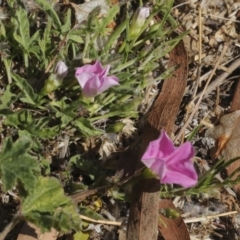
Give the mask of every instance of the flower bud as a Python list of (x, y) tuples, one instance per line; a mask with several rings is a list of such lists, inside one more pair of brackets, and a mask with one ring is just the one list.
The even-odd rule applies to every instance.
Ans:
[(56, 74), (57, 78), (63, 80), (63, 78), (65, 78), (68, 72), (68, 68), (65, 64), (64, 62), (60, 61), (59, 61), (56, 66), (54, 70), (54, 74)]
[(129, 32), (130, 36), (130, 40), (132, 40), (134, 38), (138, 37), (141, 31), (141, 30), (145, 23), (146, 18), (149, 17), (150, 13), (150, 12), (149, 8), (143, 7), (139, 7), (135, 13), (134, 12), (133, 18), (131, 23)]
[(59, 61), (55, 67), (53, 73), (51, 73), (47, 80), (46, 79), (43, 87), (40, 93), (41, 95), (45, 95), (54, 91), (61, 85), (63, 80), (66, 76), (68, 72), (68, 68), (63, 61)]

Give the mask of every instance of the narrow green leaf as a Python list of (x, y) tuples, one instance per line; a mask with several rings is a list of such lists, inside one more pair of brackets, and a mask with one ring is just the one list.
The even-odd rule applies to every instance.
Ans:
[(40, 35), (40, 30), (39, 30), (35, 32), (33, 36), (32, 35), (30, 39), (29, 40), (29, 44), (28, 42), (29, 46), (35, 44), (35, 42), (39, 39)]
[(22, 78), (18, 75), (14, 73), (13, 74), (13, 80), (14, 78), (16, 84), (24, 94), (26, 96), (20, 99), (22, 100), (20, 101), (31, 104), (32, 105), (36, 105), (37, 103), (38, 95), (35, 94), (32, 88), (27, 82), (26, 80)]
[(97, 30), (93, 37), (91, 39), (91, 44), (97, 37), (97, 36), (103, 32), (104, 32), (104, 31), (109, 23), (114, 20), (112, 19), (117, 15), (115, 14), (119, 13), (119, 7), (118, 5), (114, 5), (113, 7), (109, 9), (108, 14), (104, 19), (100, 25), (101, 26), (98, 26)]
[(67, 12), (67, 14), (65, 18), (65, 24), (61, 27), (61, 31), (62, 33), (66, 33), (66, 32), (70, 31), (71, 27), (71, 9), (69, 8)]
[(27, 11), (21, 8), (20, 8), (16, 11), (16, 15), (18, 23), (18, 27), (20, 35), (22, 39), (22, 43), (25, 50), (27, 50), (29, 45), (30, 39), (29, 27), (29, 23), (27, 15)]
[(98, 135), (104, 133), (100, 130), (93, 127), (88, 119), (82, 117), (80, 118), (79, 118), (73, 122), (73, 125), (76, 126), (83, 136), (88, 136), (86, 137)]
[(105, 220), (103, 216), (95, 211), (87, 207), (81, 207), (80, 211), (80, 215), (81, 214), (90, 218), (97, 220)]
[(84, 43), (84, 42), (81, 36), (70, 34), (68, 35), (68, 39), (73, 41), (77, 43)]
[(129, 19), (127, 19), (121, 23), (113, 32), (110, 36), (108, 40), (104, 49), (104, 53), (107, 53), (109, 50), (111, 46), (112, 48), (113, 43), (120, 37), (121, 33), (125, 30), (126, 26), (129, 21)]
[(53, 7), (53, 3), (52, 5), (49, 1), (45, 0), (35, 0), (35, 1), (40, 7), (40, 9), (41, 7), (53, 21), (53, 25), (59, 30), (61, 30), (61, 25), (62, 25), (57, 13), (56, 12)]

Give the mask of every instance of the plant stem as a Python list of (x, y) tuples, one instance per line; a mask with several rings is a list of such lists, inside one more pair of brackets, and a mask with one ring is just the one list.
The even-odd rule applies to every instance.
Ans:
[(9, 85), (10, 84), (12, 83), (11, 71), (10, 70), (9, 64), (10, 65), (8, 60), (6, 59), (3, 60), (7, 75)]
[(8, 234), (19, 222), (21, 219), (19, 211), (13, 218), (11, 221), (0, 234), (0, 240), (4, 240)]

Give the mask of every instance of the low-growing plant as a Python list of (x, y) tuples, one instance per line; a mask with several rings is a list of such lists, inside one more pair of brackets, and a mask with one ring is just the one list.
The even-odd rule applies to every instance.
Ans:
[[(13, 221), (23, 218), (36, 224), (44, 231), (48, 231), (53, 227), (61, 232), (81, 231), (83, 226), (78, 215), (79, 210), (89, 212), (87, 206), (77, 207), (70, 198), (64, 194), (64, 189), (72, 188), (70, 192), (76, 190), (107, 185), (113, 197), (123, 199), (122, 193), (117, 192), (119, 185), (115, 185), (115, 181), (106, 181), (107, 171), (115, 168), (103, 164), (90, 154), (79, 154), (79, 148), (89, 148), (104, 136), (120, 132), (125, 125), (123, 118), (134, 120), (139, 117), (139, 107), (144, 97), (144, 89), (165, 79), (171, 73), (169, 69), (165, 71), (159, 69), (164, 69), (162, 58), (175, 47), (183, 35), (173, 38), (171, 34), (177, 28), (177, 24), (170, 14), (173, 1), (157, 1), (151, 8), (129, 9), (127, 3), (121, 6), (103, 2), (95, 5), (97, 1), (89, 1), (92, 3), (62, 5), (58, 11), (53, 2), (46, 0), (34, 0), (38, 7), (33, 11), (27, 12), (21, 1), (8, 0), (5, 7), (6, 17), (0, 20), (0, 34), (1, 80), (0, 111), (2, 144), (0, 158), (0, 169), (2, 184), (1, 190), (5, 192), (15, 187), (20, 199), (20, 208)], [(78, 169), (87, 182), (74, 182), (74, 169)], [(57, 169), (61, 171), (63, 176), (59, 177), (53, 172)], [(89, 9), (87, 16), (77, 9)], [(59, 157), (59, 150), (64, 148), (63, 157)], [(70, 144), (70, 152), (68, 156), (66, 147)], [(66, 161), (63, 168), (60, 163), (62, 160)], [(155, 16), (161, 16), (161, 22)]]

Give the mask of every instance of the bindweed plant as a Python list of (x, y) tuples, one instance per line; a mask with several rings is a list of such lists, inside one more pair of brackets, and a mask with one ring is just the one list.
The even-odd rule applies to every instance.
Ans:
[[(162, 59), (178, 42), (183, 35), (173, 38), (171, 34), (177, 26), (170, 13), (173, 1), (157, 1), (148, 8), (129, 9), (129, 4), (121, 5), (108, 3), (104, 1), (92, 1), (77, 5), (73, 3), (57, 6), (54, 1), (42, 0), (35, 0), (36, 6), (33, 10), (25, 8), (21, 1), (7, 0), (4, 9), (5, 13), (0, 22), (1, 85), (0, 106), (2, 144), (0, 158), (0, 169), (2, 184), (2, 191), (7, 192), (15, 187), (21, 201), (19, 213), (15, 217), (31, 221), (37, 225), (45, 232), (53, 227), (61, 232), (78, 231), (83, 229), (78, 213), (81, 209), (89, 213), (88, 204), (77, 208), (71, 199), (64, 194), (64, 188), (70, 194), (75, 191), (109, 184), (113, 198), (122, 198), (121, 193), (117, 194), (113, 187), (115, 181), (106, 181), (107, 172), (113, 166), (104, 166), (96, 157), (89, 154), (87, 150), (99, 147), (103, 135), (121, 132), (126, 124), (126, 119), (133, 121), (139, 117), (139, 107), (144, 97), (144, 90), (151, 85), (155, 85), (168, 76), (170, 71), (165, 71)], [(82, 181), (74, 179), (74, 171), (81, 177)], [(161, 21), (156, 17), (161, 15)], [(59, 177), (57, 171), (62, 172)]]

